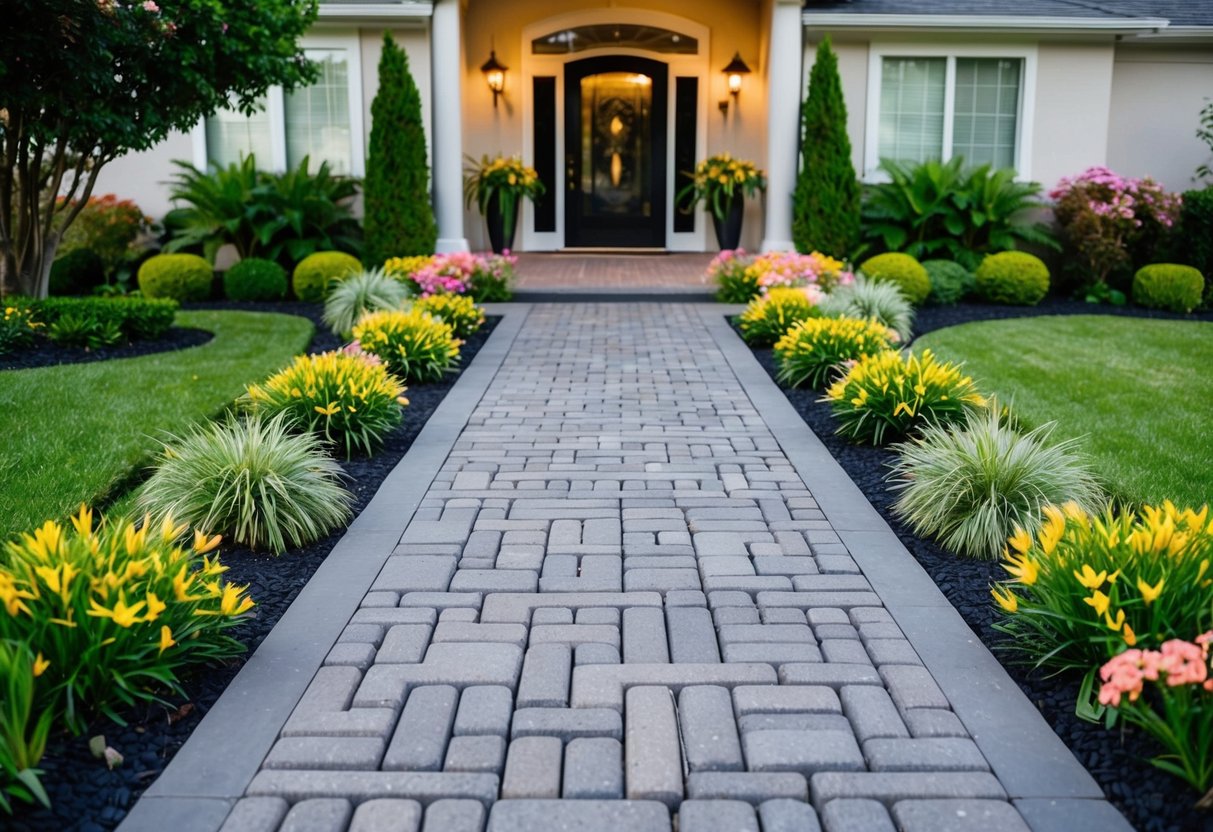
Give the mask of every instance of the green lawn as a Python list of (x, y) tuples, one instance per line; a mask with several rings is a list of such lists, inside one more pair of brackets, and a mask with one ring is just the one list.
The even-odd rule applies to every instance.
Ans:
[(1052, 316), (964, 324), (930, 333), (915, 342), (916, 351), (928, 347), (944, 358), (962, 361), (984, 391), (1011, 403), (1023, 421), (1034, 426), (1055, 419), (1058, 436), (1080, 436), (1095, 470), (1116, 496), (1134, 503), (1153, 503), (1169, 498), (1182, 506), (1213, 502), (1213, 323), (1100, 316)]
[(0, 453), (0, 540), (71, 512), (82, 502), (94, 504), (124, 489), (138, 468), (147, 464), (158, 447), (157, 437), (165, 431), (180, 432), (186, 425), (217, 414), (242, 393), (246, 383), (263, 378), (307, 347), (315, 327), (305, 318), (278, 314), (226, 311), (178, 312), (176, 325), (214, 331), (215, 337), (205, 345), (180, 351), (111, 361), (0, 372), (0, 436), (5, 437)]

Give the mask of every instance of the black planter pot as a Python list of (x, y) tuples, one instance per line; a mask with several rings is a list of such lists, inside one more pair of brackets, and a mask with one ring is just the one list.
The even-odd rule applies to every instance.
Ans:
[(711, 212), (716, 237), (721, 250), (736, 250), (740, 244), (742, 223), (744, 214), (744, 197), (738, 192), (732, 199), (725, 217), (721, 219)]
[(494, 253), (500, 254), (513, 248), (520, 204), (516, 203), (516, 209), (507, 228), (506, 219), (500, 208), (499, 199), (495, 194), (489, 201), (485, 215), (491, 247)]

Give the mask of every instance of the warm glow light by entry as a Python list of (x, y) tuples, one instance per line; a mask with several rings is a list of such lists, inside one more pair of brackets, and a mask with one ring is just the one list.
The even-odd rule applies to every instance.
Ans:
[(652, 80), (649, 76), (641, 74), (630, 76), (629, 82), (641, 86), (647, 86), (651, 84)]
[(493, 95), (494, 108), (497, 108), (497, 98), (503, 94), (505, 85), (505, 75), (508, 68), (498, 61), (494, 49), (490, 54), (490, 58), (481, 66), (481, 70), (484, 75), (487, 84)]
[(751, 70), (741, 57), (739, 52), (736, 52), (729, 64), (722, 70), (727, 77), (727, 81), (729, 93), (735, 98), (739, 95), (743, 81), (743, 76), (749, 74)]
[(730, 93), (736, 96), (740, 92), (742, 84), (742, 78), (740, 74), (735, 73), (728, 75), (728, 85)]

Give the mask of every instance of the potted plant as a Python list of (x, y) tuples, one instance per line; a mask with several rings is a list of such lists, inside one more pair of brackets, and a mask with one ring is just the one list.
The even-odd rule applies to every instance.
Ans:
[(479, 162), (470, 156), (465, 171), (464, 195), (468, 208), (475, 202), (487, 222), (492, 251), (500, 254), (512, 248), (517, 224), (520, 199), (525, 198), (535, 200), (544, 193), (545, 189), (535, 170), (523, 164), (519, 156), (507, 157), (499, 155), (491, 160), (486, 154)]
[(697, 165), (690, 182), (679, 192), (678, 199), (683, 211), (689, 213), (702, 201), (711, 214), (718, 243), (722, 250), (731, 250), (739, 247), (745, 198), (766, 189), (765, 174), (751, 162), (734, 158), (726, 153), (710, 157)]

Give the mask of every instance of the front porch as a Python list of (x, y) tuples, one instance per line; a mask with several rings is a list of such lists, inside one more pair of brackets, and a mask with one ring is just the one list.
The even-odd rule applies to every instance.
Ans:
[(714, 287), (705, 282), (704, 275), (713, 254), (695, 253), (645, 254), (523, 253), (518, 254), (516, 289), (524, 295), (539, 292), (569, 294), (671, 294), (702, 295), (713, 291)]

